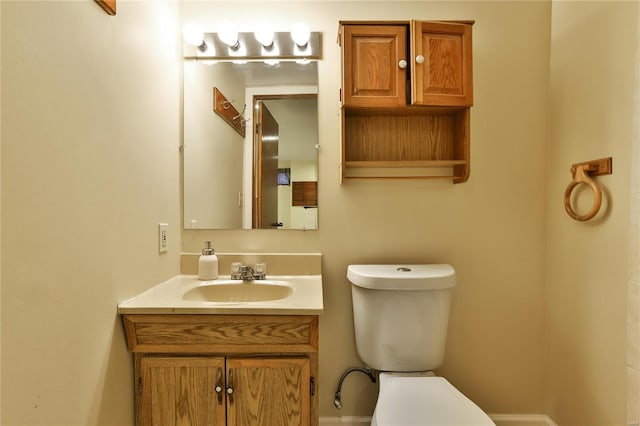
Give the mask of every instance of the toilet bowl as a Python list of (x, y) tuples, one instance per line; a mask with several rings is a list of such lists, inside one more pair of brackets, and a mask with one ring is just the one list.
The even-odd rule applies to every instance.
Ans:
[(495, 425), (491, 419), (474, 403), (459, 391), (445, 379), (428, 373), (417, 374), (397, 373), (380, 373), (379, 379), (380, 385), (378, 400), (374, 411), (371, 426), (476, 426)]
[(371, 368), (380, 371), (380, 390), (372, 421), (372, 426), (475, 426), (494, 425), (491, 419), (475, 404), (444, 378), (435, 376), (431, 371), (439, 367), (443, 361), (451, 295), (451, 291), (455, 284), (455, 271), (452, 266), (444, 264), (431, 265), (349, 265), (347, 271), (347, 277), (351, 283), (355, 334), (358, 355)]

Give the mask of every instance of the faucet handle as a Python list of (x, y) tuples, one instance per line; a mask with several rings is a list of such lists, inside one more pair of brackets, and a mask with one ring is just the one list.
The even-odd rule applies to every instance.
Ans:
[(231, 279), (241, 279), (241, 273), (242, 263), (240, 262), (232, 262), (231, 264), (231, 268), (230, 273)]
[(240, 267), (241, 269), (242, 263), (240, 262), (232, 262), (231, 265), (231, 274), (236, 274), (240, 272)]
[(256, 263), (254, 267), (255, 272), (258, 273), (266, 274), (266, 263)]
[(265, 279), (266, 273), (266, 263), (256, 263), (254, 266), (254, 276), (258, 279)]

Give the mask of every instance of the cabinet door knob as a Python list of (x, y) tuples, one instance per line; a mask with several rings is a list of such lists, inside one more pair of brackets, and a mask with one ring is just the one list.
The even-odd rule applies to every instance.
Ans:
[(398, 64), (399, 68), (404, 69), (407, 67), (407, 61), (403, 59), (401, 60), (400, 60)]
[(416, 58), (416, 63), (420, 64), (424, 63), (425, 59), (423, 55), (417, 55)]
[(223, 389), (222, 376), (222, 368), (219, 367), (218, 370), (216, 384), (214, 388), (218, 398), (218, 403), (222, 405), (222, 393)]
[(226, 391), (229, 399), (229, 403), (233, 403), (233, 395), (234, 391), (233, 384), (233, 369), (229, 367), (228, 382), (226, 387)]

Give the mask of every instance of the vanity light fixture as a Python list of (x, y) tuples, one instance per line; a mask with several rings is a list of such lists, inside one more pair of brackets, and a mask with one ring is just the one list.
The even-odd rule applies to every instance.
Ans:
[(310, 28), (305, 24), (300, 22), (293, 25), (291, 32), (291, 39), (295, 42), (297, 46), (302, 47), (306, 46), (308, 44), (310, 37)]
[(316, 60), (321, 58), (321, 32), (310, 32), (307, 25), (299, 23), (294, 26), (294, 32), (274, 32), (267, 24), (257, 27), (256, 32), (239, 32), (229, 23), (224, 23), (218, 27), (218, 32), (203, 32), (194, 26), (185, 27), (183, 49), (183, 55), (185, 59), (231, 61), (245, 60), (250, 61), (259, 61), (276, 60), (283, 61)]
[(198, 25), (194, 24), (189, 24), (184, 27), (183, 32), (183, 36), (186, 43), (192, 46), (197, 47), (200, 52), (206, 52), (208, 47), (204, 39), (204, 33), (202, 29)]

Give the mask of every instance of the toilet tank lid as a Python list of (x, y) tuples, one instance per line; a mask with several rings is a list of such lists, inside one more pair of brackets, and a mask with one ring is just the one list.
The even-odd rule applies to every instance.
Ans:
[(347, 277), (351, 283), (357, 286), (365, 288), (383, 290), (433, 290), (450, 288), (455, 286), (455, 270), (451, 265), (445, 264), (397, 264), (375, 265), (362, 265), (349, 265), (347, 271)]

